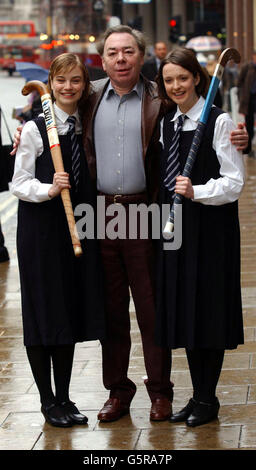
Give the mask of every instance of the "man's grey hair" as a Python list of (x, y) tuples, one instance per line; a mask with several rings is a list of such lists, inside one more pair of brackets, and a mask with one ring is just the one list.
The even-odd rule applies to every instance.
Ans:
[(97, 50), (100, 55), (103, 56), (103, 54), (105, 43), (107, 39), (111, 34), (116, 33), (127, 33), (133, 36), (141, 53), (145, 55), (146, 44), (146, 40), (141, 32), (135, 29), (133, 29), (127, 25), (119, 25), (107, 29), (103, 34), (100, 40), (97, 44)]

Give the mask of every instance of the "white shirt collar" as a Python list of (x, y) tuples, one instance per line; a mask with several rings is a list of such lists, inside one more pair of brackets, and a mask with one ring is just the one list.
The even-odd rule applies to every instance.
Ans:
[[(65, 123), (70, 115), (58, 107), (54, 101), (53, 108), (54, 106), (54, 112), (57, 118), (63, 123)], [(77, 122), (81, 121), (80, 120), (79, 114), (77, 109), (76, 112), (71, 115), (75, 117), (76, 117)]]
[[(205, 102), (205, 100), (201, 95), (200, 97), (193, 107), (187, 112), (186, 111), (186, 116), (190, 119), (195, 122), (198, 122)], [(171, 120), (172, 121), (176, 121), (181, 114), (183, 114), (180, 110), (178, 106), (177, 109), (177, 110), (174, 116)]]

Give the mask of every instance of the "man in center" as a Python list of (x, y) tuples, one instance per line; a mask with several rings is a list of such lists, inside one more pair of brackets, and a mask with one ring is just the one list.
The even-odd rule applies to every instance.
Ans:
[[(145, 49), (145, 43), (141, 34), (125, 25), (107, 30), (99, 47), (104, 69), (109, 78), (94, 82), (94, 91), (91, 97), (92, 116), (85, 117), (84, 136), (84, 145), (91, 174), (97, 181), (98, 194), (104, 195), (106, 204), (121, 203), (126, 211), (128, 224), (129, 204), (151, 203), (156, 193), (158, 178), (159, 136), (158, 120), (161, 102), (157, 99), (155, 86), (140, 75)], [(129, 358), (131, 345), (129, 308), (130, 296), (129, 287), (134, 301), (137, 319), (141, 334), (147, 379), (145, 383), (152, 405), (150, 413), (151, 420), (165, 420), (170, 417), (173, 394), (173, 385), (170, 381), (171, 359), (170, 350), (155, 346), (154, 335), (155, 318), (153, 274), (153, 254), (152, 239), (119, 239), (111, 240), (106, 237), (100, 244), (105, 276), (108, 339), (102, 342), (103, 360), (103, 384), (110, 392), (109, 399), (98, 415), (99, 421), (114, 421), (129, 412), (130, 404), (136, 391), (136, 385), (128, 377)]]

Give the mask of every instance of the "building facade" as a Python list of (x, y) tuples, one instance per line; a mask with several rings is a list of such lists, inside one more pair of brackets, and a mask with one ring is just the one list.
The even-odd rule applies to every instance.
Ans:
[(227, 36), (227, 46), (236, 48), (241, 54), (243, 62), (251, 59), (253, 51), (256, 49), (256, 34), (254, 33), (256, 25), (256, 1), (252, 0), (226, 0), (226, 14)]
[(46, 31), (49, 34), (55, 37), (59, 34), (78, 34), (82, 36), (88, 32), (93, 30), (92, 15), (92, 0), (42, 0), (40, 7), (40, 16), (39, 27), (41, 31), (45, 31), (45, 18), (49, 18)]
[(105, 29), (112, 17), (119, 17), (121, 22), (143, 30), (147, 38), (149, 44), (162, 40), (168, 44), (169, 48), (173, 47), (171, 32), (169, 23), (171, 19), (177, 18), (179, 27), (178, 36), (184, 36), (184, 41), (192, 36), (203, 35), (210, 33), (214, 35), (223, 34), (223, 44), (229, 47), (235, 47), (241, 52), (242, 60), (248, 60), (251, 56), (253, 49), (256, 49), (256, 5), (256, 0), (152, 0), (148, 3), (125, 3), (121, 0), (0, 0), (0, 20), (34, 20), (38, 32), (50, 32), (55, 38), (57, 34), (73, 33), (78, 34), (83, 38), (87, 35), (93, 34), (97, 37)]
[[(139, 4), (134, 3), (128, 4), (122, 3), (122, 23), (132, 24), (142, 18), (142, 29), (151, 44), (157, 41), (162, 40), (168, 44), (170, 49), (174, 45), (170, 40), (170, 26), (169, 21), (173, 18), (180, 18), (180, 33), (188, 39), (192, 36), (203, 35), (210, 33), (214, 35), (221, 34), (223, 45), (230, 47), (235, 47), (240, 51), (243, 61), (249, 60), (254, 49), (256, 49), (256, 15), (256, 0), (151, 0), (151, 3)], [(107, 10), (111, 14), (115, 5), (120, 2), (117, 0), (105, 0)]]
[(40, 6), (41, 0), (0, 0), (0, 20), (4, 21), (5, 20), (10, 20), (14, 21), (19, 19), (20, 20), (30, 20), (35, 22), (36, 26), (38, 26), (39, 19), (40, 15)]

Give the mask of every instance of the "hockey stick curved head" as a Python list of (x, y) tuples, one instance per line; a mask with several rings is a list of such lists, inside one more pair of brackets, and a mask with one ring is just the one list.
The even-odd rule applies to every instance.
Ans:
[(27, 95), (31, 93), (33, 91), (37, 91), (39, 94), (41, 96), (45, 94), (50, 93), (48, 88), (46, 84), (38, 80), (32, 80), (34, 81), (30, 81), (24, 86), (22, 90), (22, 94), (26, 96)]
[(226, 48), (222, 53), (219, 58), (218, 63), (224, 67), (226, 67), (225, 66), (229, 60), (234, 60), (235, 63), (239, 63), (241, 60), (241, 56), (239, 52), (234, 48)]

